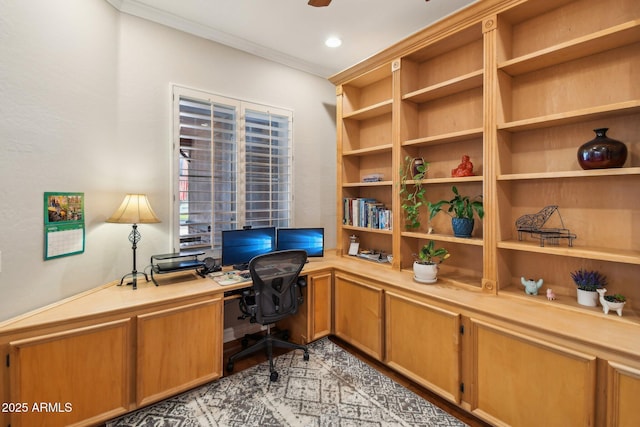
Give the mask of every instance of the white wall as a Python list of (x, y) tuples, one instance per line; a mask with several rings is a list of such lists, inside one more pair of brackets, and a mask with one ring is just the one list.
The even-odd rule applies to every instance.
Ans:
[[(138, 270), (147, 265), (150, 255), (170, 251), (171, 173), (171, 84), (178, 84), (219, 94), (294, 110), (295, 190), (295, 226), (325, 226), (328, 248), (335, 247), (335, 89), (327, 80), (116, 11), (105, 0), (26, 1), (0, 0), (0, 181), (0, 321), (118, 278), (131, 269), (131, 249), (127, 237), (131, 227), (104, 223), (127, 192), (145, 192), (163, 223), (138, 226), (143, 238), (138, 247)], [(47, 191), (85, 192), (86, 245), (84, 254), (43, 261), (43, 193)]]

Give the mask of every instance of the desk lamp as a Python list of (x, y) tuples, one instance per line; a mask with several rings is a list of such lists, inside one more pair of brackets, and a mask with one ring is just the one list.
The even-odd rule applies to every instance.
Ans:
[(132, 230), (128, 238), (132, 244), (133, 258), (133, 271), (124, 275), (121, 280), (119, 286), (123, 284), (124, 279), (129, 276), (132, 276), (132, 285), (134, 290), (137, 289), (137, 277), (139, 274), (144, 275), (147, 282), (149, 281), (147, 274), (144, 271), (139, 273), (136, 268), (136, 255), (137, 243), (141, 240), (141, 236), (137, 229), (137, 224), (142, 223), (159, 223), (160, 221), (156, 216), (151, 207), (145, 194), (127, 194), (122, 203), (112, 216), (107, 219), (106, 222), (115, 223), (132, 224)]

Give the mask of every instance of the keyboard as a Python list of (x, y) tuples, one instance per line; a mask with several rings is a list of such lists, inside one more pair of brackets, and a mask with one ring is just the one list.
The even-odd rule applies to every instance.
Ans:
[(223, 286), (226, 286), (243, 282), (251, 281), (251, 276), (249, 272), (232, 271), (227, 273), (223, 273), (212, 278), (218, 283)]

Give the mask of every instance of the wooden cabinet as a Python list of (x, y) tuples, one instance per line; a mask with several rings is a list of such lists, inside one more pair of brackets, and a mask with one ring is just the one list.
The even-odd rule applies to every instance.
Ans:
[(461, 374), (460, 370), (461, 358), (460, 334), (461, 320), (460, 313), (437, 307), (413, 295), (404, 295), (388, 290), (385, 294), (385, 344), (386, 354), (385, 361), (389, 366), (413, 380), (455, 403), (460, 403), (460, 394)]
[[(638, 227), (640, 168), (640, 86), (635, 71), (640, 68), (640, 3), (634, 0), (534, 0), (524, 1), (491, 0), (477, 3), (331, 78), (338, 88), (338, 212), (343, 212), (344, 198), (371, 197), (390, 205), (394, 216), (392, 230), (361, 229), (340, 223), (338, 243), (344, 257), (351, 234), (360, 238), (360, 248), (393, 252), (393, 270), (411, 269), (415, 253), (430, 239), (447, 248), (452, 256), (441, 265), (440, 280), (452, 284), (547, 302), (544, 293), (550, 287), (558, 297), (555, 303), (600, 315), (600, 308), (585, 308), (575, 303), (575, 287), (569, 273), (581, 268), (597, 270), (607, 276), (609, 293), (623, 293), (629, 299), (624, 311), (639, 325), (640, 317), (632, 314), (640, 299), (636, 278), (640, 275), (640, 234)], [(440, 213), (430, 222), (426, 207), (421, 211), (421, 228), (408, 230), (404, 225), (399, 173), (404, 158), (422, 157), (430, 166), (423, 182), (428, 202), (452, 198), (451, 186), (470, 196), (483, 195), (485, 218), (477, 222), (471, 239), (453, 237), (449, 216)], [(577, 161), (577, 149), (593, 137), (595, 128), (609, 128), (609, 137), (625, 142), (630, 153), (623, 168), (582, 170)], [(551, 228), (565, 227), (578, 236), (569, 248), (568, 241), (561, 239), (542, 245), (536, 237), (516, 232), (516, 219), (554, 205), (560, 207), (544, 226)], [(538, 297), (525, 296), (520, 278), (543, 278), (545, 285)], [(450, 177), (464, 154), (474, 163), (474, 176), (457, 178)], [(386, 180), (379, 183), (362, 183), (364, 175), (383, 171)]]
[(4, 406), (0, 416), (1, 425), (23, 426), (44, 425), (48, 426), (95, 425), (153, 402), (166, 398), (222, 376), (223, 289), (212, 289), (212, 281), (188, 272), (162, 276), (160, 287), (150, 283), (140, 285), (135, 292), (114, 282), (0, 324), (0, 352), (4, 360), (0, 372), (0, 400), (7, 405), (14, 403), (22, 406)]
[(640, 411), (638, 411), (637, 400), (640, 395), (640, 369), (636, 369), (624, 364), (613, 362), (609, 362), (607, 368), (607, 379), (608, 377), (606, 392), (607, 399), (606, 414), (606, 426), (635, 426), (640, 425)]
[[(393, 263), (384, 277), (411, 272), (414, 255), (429, 239), (448, 249), (452, 256), (441, 266), (437, 285), (425, 293), (436, 297), (433, 306), (407, 275), (379, 286), (385, 296), (385, 360), (392, 367), (495, 424), (528, 425), (638, 425), (636, 412), (631, 409), (638, 392), (638, 365), (614, 362), (618, 358), (639, 357), (637, 334), (629, 330), (639, 326), (640, 278), (640, 113), (640, 3), (636, 0), (486, 0), (476, 3), (330, 78), (337, 88), (338, 212), (345, 197), (375, 197), (392, 204), (393, 228), (385, 232), (339, 224), (339, 255), (345, 258), (351, 233), (360, 237), (360, 248), (392, 251)], [(447, 215), (439, 214), (430, 223), (426, 207), (420, 214), (421, 228), (407, 230), (403, 218), (400, 171), (404, 158), (422, 157), (430, 166), (423, 184), (428, 202), (452, 198), (451, 186), (470, 196), (483, 195), (485, 216), (469, 239), (454, 238)], [(378, 285), (368, 289), (368, 274), (345, 278), (336, 273), (336, 334), (360, 343), (357, 330), (367, 327), (378, 337), (369, 307), (377, 307)], [(570, 273), (581, 268), (597, 270), (608, 277), (608, 293), (622, 293), (628, 298), (622, 317), (578, 304)], [(625, 143), (629, 154), (622, 168), (583, 170), (576, 159), (579, 146), (595, 137), (595, 128), (609, 128), (608, 135)], [(460, 373), (454, 367), (455, 352), (433, 355), (448, 380), (411, 358), (424, 342), (449, 348), (450, 341), (440, 332), (456, 325), (456, 312), (471, 332), (462, 337)], [(517, 234), (516, 219), (554, 205), (559, 207), (544, 226), (568, 229), (577, 236), (570, 245), (563, 238), (543, 244), (533, 235)], [(441, 330), (419, 329), (417, 342), (406, 342), (402, 324), (439, 324)], [(474, 176), (452, 179), (451, 172), (466, 154), (474, 164)], [(545, 280), (538, 296), (525, 295), (520, 277)], [(523, 313), (512, 307), (517, 303), (539, 332), (530, 335), (519, 320)], [(362, 183), (363, 176), (383, 170), (389, 182)], [(457, 393), (450, 378), (462, 378), (465, 392)], [(612, 334), (634, 342), (628, 347), (609, 339)], [(545, 289), (553, 289), (557, 300), (547, 301)], [(458, 289), (457, 297), (446, 293), (445, 287)], [(348, 271), (361, 271), (369, 260), (353, 260), (365, 265)], [(494, 301), (475, 300), (477, 293)], [(396, 293), (396, 287), (417, 293)], [(607, 370), (595, 359), (609, 362)], [(376, 343), (358, 344), (368, 349)], [(570, 312), (574, 323), (565, 320)]]
[(289, 330), (289, 336), (291, 341), (302, 344), (306, 344), (331, 334), (333, 314), (332, 306), (333, 294), (332, 286), (333, 282), (333, 272), (329, 270), (307, 275), (307, 286), (304, 291), (304, 302), (299, 308), (298, 313), (283, 320), (278, 323), (278, 328)]
[(14, 405), (13, 408), (3, 406), (3, 413), (10, 413), (9, 422), (13, 427), (42, 425), (53, 426), (66, 426), (81, 422), (95, 422), (117, 416), (129, 410), (130, 395), (129, 391), (132, 355), (130, 342), (131, 336), (131, 320), (122, 320), (109, 322), (16, 340), (9, 343), (10, 352), (8, 361), (10, 385), (10, 393), (7, 399), (2, 399), (3, 405)]
[(375, 358), (379, 360), (383, 360), (383, 292), (380, 287), (366, 282), (361, 278), (336, 272), (334, 289), (335, 319), (334, 323), (335, 335)]
[(222, 350), (223, 310), (221, 297), (213, 300), (195, 303), (144, 314), (137, 317), (137, 342), (136, 401), (139, 406), (145, 405), (222, 376)]
[(314, 341), (318, 339), (329, 335), (332, 331), (332, 326), (333, 312), (332, 308), (333, 294), (332, 288), (333, 280), (333, 273), (329, 271), (319, 274), (311, 274), (308, 276), (309, 284), (307, 294), (311, 303), (309, 310), (309, 320), (308, 324), (310, 341)]
[(473, 321), (471, 334), (473, 343), (470, 357), (473, 362), (472, 384), (469, 384), (472, 398), (471, 411), (495, 425), (532, 426), (594, 426), (596, 393), (596, 357), (543, 341), (489, 323)]

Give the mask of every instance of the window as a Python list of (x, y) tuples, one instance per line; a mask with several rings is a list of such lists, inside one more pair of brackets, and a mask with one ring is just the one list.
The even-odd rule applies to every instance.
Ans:
[(176, 201), (174, 227), (180, 251), (192, 249), (203, 249), (212, 250), (215, 257), (220, 255), (221, 231), (249, 226), (256, 227), (286, 227), (290, 225), (292, 214), (292, 112), (267, 106), (254, 104), (208, 94), (174, 86), (174, 101), (175, 139), (174, 148), (175, 168), (174, 197)]

